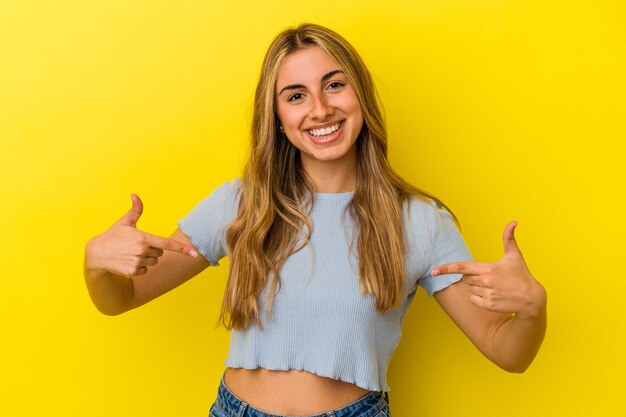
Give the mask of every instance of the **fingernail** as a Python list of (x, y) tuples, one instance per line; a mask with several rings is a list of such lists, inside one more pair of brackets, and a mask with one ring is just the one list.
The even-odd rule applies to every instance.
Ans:
[(197, 258), (197, 252), (194, 250), (190, 250), (189, 253), (189, 255), (195, 258), (196, 256)]
[(437, 269), (435, 269), (430, 273), (434, 276), (439, 275), (440, 271)]

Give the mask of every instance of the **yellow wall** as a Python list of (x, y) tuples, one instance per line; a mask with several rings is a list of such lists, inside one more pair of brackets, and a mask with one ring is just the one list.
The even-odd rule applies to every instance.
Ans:
[(532, 271), (549, 292), (549, 331), (541, 352), (527, 374), (515, 375), (498, 370), (477, 352), (431, 299), (422, 294), (415, 300), (404, 327), (404, 336), (391, 365), (389, 377), (393, 417), (462, 416), (625, 416), (626, 348), (624, 255), (626, 170), (626, 4), (622, 1), (398, 1), (260, 1), (3, 1), (0, 10), (0, 321), (0, 416), (205, 416), (215, 395), (227, 349), (228, 333), (215, 326), (227, 269), (211, 269), (179, 289), (138, 310), (113, 318), (100, 315), (90, 303), (82, 277), (83, 244), (105, 228), (129, 209), (131, 191), (143, 197), (145, 209), (140, 228), (167, 236), (180, 218), (215, 186), (239, 174), (245, 156), (252, 92), (265, 49), (279, 29), (307, 20), (334, 27), (357, 47), (375, 75), (387, 111), (392, 162), (406, 178), (441, 197), (459, 216), (468, 242), (477, 260), (496, 260), (502, 255), (501, 232), (509, 219), (519, 219), (518, 239)]

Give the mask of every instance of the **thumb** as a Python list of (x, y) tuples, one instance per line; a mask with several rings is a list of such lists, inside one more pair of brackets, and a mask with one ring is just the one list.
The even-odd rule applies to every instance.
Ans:
[(121, 218), (118, 220), (117, 224), (127, 226), (136, 227), (137, 222), (142, 214), (143, 210), (143, 204), (140, 198), (135, 194), (131, 194), (132, 206), (130, 210)]
[(516, 257), (522, 257), (522, 255), (515, 238), (514, 232), (517, 225), (517, 221), (512, 221), (506, 226), (503, 234), (504, 254), (505, 257), (513, 258)]

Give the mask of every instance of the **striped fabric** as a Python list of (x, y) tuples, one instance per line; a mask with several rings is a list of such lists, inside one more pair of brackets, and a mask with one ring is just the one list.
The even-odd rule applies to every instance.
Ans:
[[(405, 206), (404, 223), (408, 247), (402, 306), (381, 314), (375, 311), (375, 298), (370, 294), (361, 294), (359, 288), (358, 265), (353, 224), (345, 209), (350, 201), (352, 192), (333, 194), (316, 193), (312, 210), (313, 230), (310, 243), (288, 258), (281, 272), (281, 287), (274, 301), (272, 316), (268, 317), (265, 303), (267, 292), (260, 296), (263, 329), (253, 324), (243, 331), (232, 331), (226, 367), (279, 370), (303, 370), (322, 376), (349, 382), (371, 391), (389, 391), (386, 376), (389, 361), (400, 339), (402, 322), (419, 284), (431, 295), (459, 280), (461, 275), (430, 276), (430, 271), (439, 264), (455, 261), (471, 261), (472, 257), (449, 212), (418, 199)], [(226, 255), (225, 230), (235, 217), (240, 179), (224, 184), (196, 206), (178, 225), (202, 255), (214, 265)]]

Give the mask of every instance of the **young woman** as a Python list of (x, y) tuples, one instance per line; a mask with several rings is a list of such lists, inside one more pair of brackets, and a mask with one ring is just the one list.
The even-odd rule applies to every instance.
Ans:
[(104, 233), (90, 240), (86, 246), (85, 277), (92, 300), (103, 314), (118, 314), (141, 305), (173, 289), (228, 254), (231, 266), (220, 319), (233, 332), (225, 371), (211, 415), (219, 417), (288, 415), (361, 416), (389, 416), (386, 376), (388, 363), (399, 339), (402, 321), (419, 284), (429, 292), (483, 354), (505, 370), (522, 373), (535, 357), (544, 336), (546, 324), (546, 291), (530, 274), (514, 239), (515, 221), (504, 229), (505, 258), (496, 263), (474, 263), (449, 211), (441, 202), (403, 181), (387, 162), (387, 135), (370, 74), (354, 48), (340, 36), (327, 28), (307, 24), (280, 33), (267, 50), (255, 96), (250, 157), (242, 178), (223, 184), (189, 213), (169, 239), (139, 231), (135, 226), (142, 212), (141, 200), (133, 194), (131, 210)]

